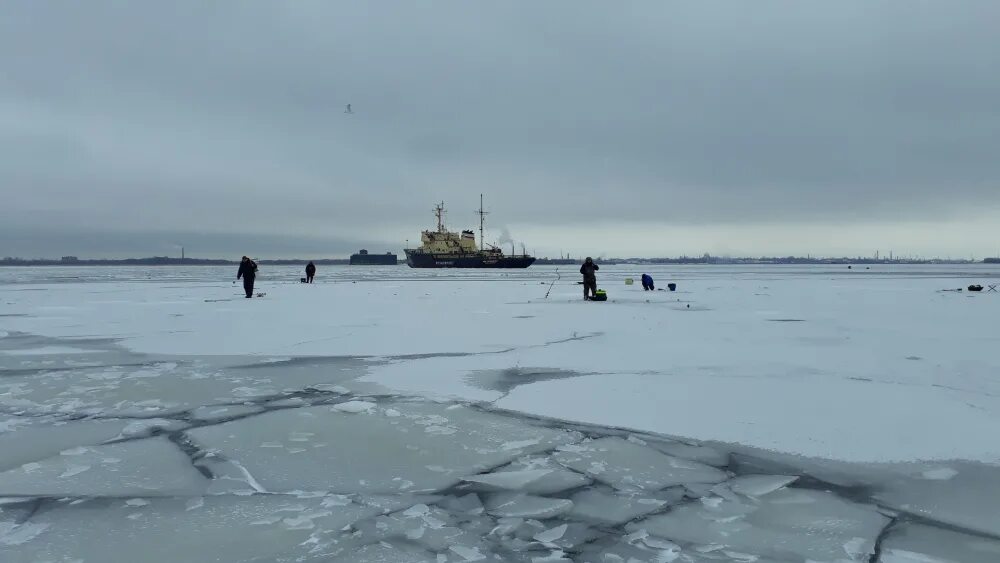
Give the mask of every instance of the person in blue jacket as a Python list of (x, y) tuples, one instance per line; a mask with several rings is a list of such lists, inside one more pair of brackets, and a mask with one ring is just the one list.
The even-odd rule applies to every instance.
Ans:
[(641, 277), (641, 282), (644, 290), (649, 291), (655, 289), (654, 285), (654, 281), (650, 275), (644, 273)]

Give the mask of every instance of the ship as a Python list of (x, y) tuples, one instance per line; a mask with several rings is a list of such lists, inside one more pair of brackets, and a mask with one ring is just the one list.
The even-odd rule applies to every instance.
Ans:
[(357, 253), (351, 255), (349, 265), (397, 265), (398, 261), (397, 256), (390, 252), (383, 254), (369, 254), (366, 249), (362, 249)]
[(420, 248), (404, 249), (408, 265), (412, 268), (528, 268), (536, 259), (522, 250), (521, 255), (505, 255), (499, 247), (486, 244), (483, 237), (485, 212), (482, 207), (482, 194), (479, 211), (480, 221), (480, 241), (477, 247), (474, 231), (465, 229), (460, 233), (448, 231), (445, 227), (443, 219), (445, 211), (443, 202), (435, 206), (434, 213), (437, 219), (437, 229), (433, 231), (427, 230), (422, 232)]

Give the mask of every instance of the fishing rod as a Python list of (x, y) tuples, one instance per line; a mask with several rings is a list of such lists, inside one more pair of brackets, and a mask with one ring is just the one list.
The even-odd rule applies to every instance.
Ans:
[(547, 299), (550, 293), (552, 288), (557, 281), (561, 278), (561, 273), (560, 275), (559, 270), (557, 267), (556, 271), (557, 277), (550, 285), (546, 293), (545, 298), (546, 299)]

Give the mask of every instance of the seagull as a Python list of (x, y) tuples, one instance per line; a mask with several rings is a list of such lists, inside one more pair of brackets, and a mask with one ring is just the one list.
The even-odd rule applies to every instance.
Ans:
[(347, 104), (346, 109), (344, 113), (348, 114), (352, 114), (353, 112), (351, 106), (351, 104)]

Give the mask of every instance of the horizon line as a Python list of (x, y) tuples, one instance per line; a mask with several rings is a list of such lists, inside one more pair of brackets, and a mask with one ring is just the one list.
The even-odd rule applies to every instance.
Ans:
[[(733, 256), (729, 255), (717, 256), (706, 253), (700, 256), (681, 255), (677, 256), (631, 257), (597, 256), (594, 260), (608, 262), (632, 262), (743, 263), (829, 263), (907, 264), (938, 263), (968, 264), (973, 263), (1000, 263), (1000, 257), (968, 258), (951, 258), (911, 256), (889, 258), (882, 256), (816, 256), (809, 254), (805, 256), (787, 255)], [(74, 256), (65, 256), (57, 258), (26, 258), (9, 256), (0, 259), (0, 265), (91, 265), (140, 263), (144, 265), (215, 264), (238, 264), (240, 259), (155, 256), (118, 258), (81, 258)], [(254, 258), (259, 263), (305, 263), (310, 261), (324, 263), (348, 263), (351, 258)], [(582, 258), (559, 257), (536, 257), (536, 261), (545, 262), (573, 263), (582, 262)], [(405, 260), (397, 263), (405, 264)]]

